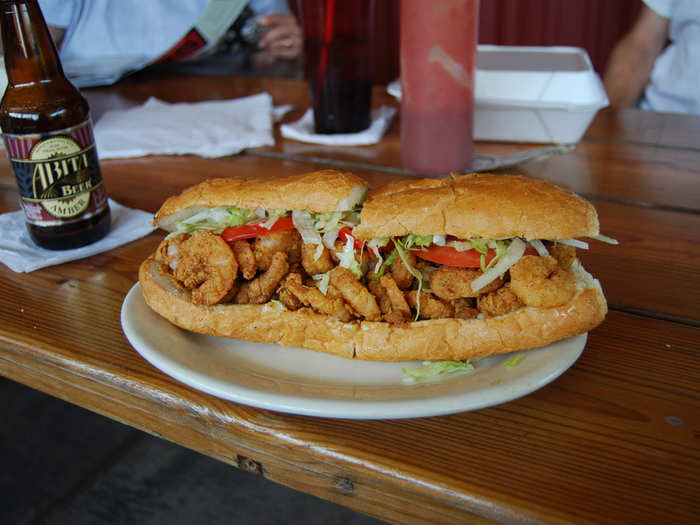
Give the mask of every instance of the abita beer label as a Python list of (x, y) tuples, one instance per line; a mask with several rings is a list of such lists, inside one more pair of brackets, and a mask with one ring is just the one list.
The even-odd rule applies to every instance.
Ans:
[(10, 161), (17, 179), (21, 200), (28, 222), (41, 226), (53, 226), (84, 219), (99, 213), (106, 207), (107, 202), (90, 122), (88, 121), (74, 127), (43, 134), (22, 135), (4, 134), (3, 136)]

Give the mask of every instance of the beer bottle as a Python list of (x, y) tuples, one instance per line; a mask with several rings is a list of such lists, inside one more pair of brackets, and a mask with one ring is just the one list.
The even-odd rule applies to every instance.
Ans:
[(0, 126), (9, 159), (15, 174), (30, 236), (37, 245), (52, 250), (70, 249), (93, 243), (107, 234), (110, 228), (110, 213), (95, 146), (88, 104), (79, 91), (65, 76), (56, 49), (36, 0), (2, 0), (1, 27), (8, 86), (0, 104)]

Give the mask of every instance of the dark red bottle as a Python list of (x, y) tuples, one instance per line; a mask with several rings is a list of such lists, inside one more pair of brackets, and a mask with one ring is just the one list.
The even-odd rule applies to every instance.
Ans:
[(52, 250), (70, 249), (93, 243), (106, 235), (110, 228), (110, 212), (94, 142), (88, 102), (64, 75), (55, 46), (36, 0), (2, 0), (1, 26), (8, 86), (0, 105), (0, 124), (8, 156), (15, 174), (30, 236), (37, 245)]

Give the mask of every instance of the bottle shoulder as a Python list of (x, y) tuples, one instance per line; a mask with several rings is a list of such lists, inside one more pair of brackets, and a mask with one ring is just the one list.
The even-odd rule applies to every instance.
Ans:
[(17, 86), (8, 86), (0, 104), (0, 126), (5, 133), (30, 133), (40, 131), (50, 131), (69, 127), (89, 119), (89, 105), (77, 88), (67, 82), (47, 82), (28, 84)]

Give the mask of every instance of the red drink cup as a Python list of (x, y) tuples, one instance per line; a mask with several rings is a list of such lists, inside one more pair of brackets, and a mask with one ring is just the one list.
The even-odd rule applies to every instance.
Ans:
[(316, 132), (325, 134), (359, 132), (370, 126), (372, 42), (374, 0), (297, 0), (304, 36), (306, 60), (306, 76), (309, 82)]
[(433, 0), (401, 0), (401, 40), (400, 44), (402, 101), (401, 106), (401, 156), (403, 166), (410, 170), (426, 174), (434, 174), (466, 171), (471, 167), (473, 148), (474, 78), (478, 22), (478, 0)]

